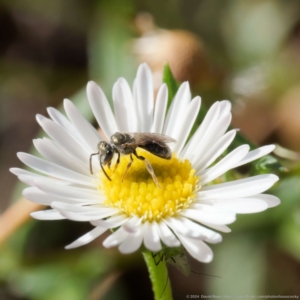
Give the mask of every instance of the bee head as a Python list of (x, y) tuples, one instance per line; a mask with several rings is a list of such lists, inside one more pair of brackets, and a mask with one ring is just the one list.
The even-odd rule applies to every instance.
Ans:
[(108, 143), (104, 141), (102, 141), (98, 143), (97, 147), (100, 154), (100, 156), (101, 160), (104, 165), (112, 160), (113, 154), (114, 154), (114, 150), (112, 146)]
[(126, 142), (126, 138), (124, 134), (117, 132), (111, 136), (111, 141), (114, 145), (119, 146), (125, 143)]
[(99, 151), (101, 155), (106, 155), (106, 153), (112, 151), (112, 148), (110, 144), (104, 141), (100, 141), (102, 142), (99, 142), (97, 146), (98, 150)]

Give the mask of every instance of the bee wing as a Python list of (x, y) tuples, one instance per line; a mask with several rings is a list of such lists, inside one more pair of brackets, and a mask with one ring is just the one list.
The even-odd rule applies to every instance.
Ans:
[(133, 138), (132, 142), (128, 142), (127, 145), (130, 146), (142, 146), (150, 143), (154, 143), (164, 147), (166, 143), (169, 143), (176, 142), (176, 140), (168, 136), (162, 134), (154, 133), (127, 133), (133, 137)]
[(190, 276), (189, 275), (191, 271), (191, 270), (190, 266), (189, 261), (186, 255), (182, 254), (183, 255), (180, 255), (168, 258), (167, 261), (169, 263), (174, 266), (179, 270), (186, 276)]

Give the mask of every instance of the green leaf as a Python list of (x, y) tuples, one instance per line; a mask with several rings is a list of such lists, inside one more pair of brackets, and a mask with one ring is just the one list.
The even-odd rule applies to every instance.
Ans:
[[(277, 173), (286, 172), (286, 168), (282, 165), (276, 157), (270, 154), (268, 155), (263, 157), (258, 160), (254, 161), (250, 163), (251, 167), (251, 174), (253, 175), (260, 174), (273, 173)], [(228, 151), (231, 151), (236, 148), (242, 145), (247, 144), (249, 145), (251, 150), (258, 148), (257, 146), (245, 137), (239, 132), (238, 131), (234, 140), (228, 148)]]
[(163, 83), (165, 83), (167, 85), (168, 89), (168, 97), (167, 110), (168, 110), (177, 91), (179, 87), (179, 84), (175, 79), (170, 68), (169, 64), (166, 62), (164, 66), (163, 75)]
[(256, 170), (258, 170), (260, 174), (264, 173), (277, 172), (286, 172), (286, 168), (282, 166), (280, 162), (273, 156), (272, 155), (268, 155), (261, 158), (257, 161), (256, 161), (254, 165)]

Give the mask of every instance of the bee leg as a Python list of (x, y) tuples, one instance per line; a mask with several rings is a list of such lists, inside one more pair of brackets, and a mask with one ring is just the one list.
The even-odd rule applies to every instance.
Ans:
[(94, 153), (90, 155), (89, 160), (90, 173), (93, 175), (92, 162), (92, 156), (97, 155), (99, 155), (99, 152), (95, 153)]
[(104, 168), (103, 167), (101, 160), (101, 155), (100, 158), (100, 165), (103, 172), (109, 181), (111, 181), (111, 179), (107, 174)]
[(159, 183), (152, 167), (149, 161), (145, 158), (146, 167), (148, 171), (152, 177), (156, 185), (160, 188), (162, 188)]
[(114, 168), (113, 173), (115, 172), (117, 168), (119, 163), (120, 163), (120, 151), (119, 153), (116, 149), (115, 151), (117, 152), (118, 157)]
[(133, 154), (139, 159), (145, 161), (146, 167), (151, 176), (152, 176), (153, 180), (158, 187), (161, 188), (162, 188), (159, 184), (156, 176), (152, 167), (150, 163), (145, 157), (141, 156), (138, 155), (134, 149)]
[(176, 263), (175, 259), (172, 257), (169, 258), (172, 259), (173, 262)]
[(130, 156), (130, 160), (128, 164), (125, 172), (124, 173), (122, 179), (122, 183), (125, 178), (127, 174), (129, 169), (131, 166), (133, 162), (133, 159), (131, 153)]
[[(160, 262), (162, 262), (165, 258), (165, 254), (160, 253), (163, 251), (159, 251), (161, 252), (153, 253), (152, 252), (152, 257), (156, 266), (158, 266)], [(158, 260), (157, 258), (158, 256)]]

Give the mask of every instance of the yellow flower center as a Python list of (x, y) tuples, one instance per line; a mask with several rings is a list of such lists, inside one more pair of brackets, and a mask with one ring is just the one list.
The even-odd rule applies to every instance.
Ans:
[(200, 177), (195, 176), (195, 171), (188, 160), (180, 161), (174, 154), (171, 160), (162, 159), (146, 151), (138, 149), (138, 154), (146, 157), (152, 166), (161, 188), (156, 185), (146, 168), (145, 162), (140, 160), (133, 156), (134, 160), (124, 180), (122, 181), (125, 172), (130, 159), (129, 155), (122, 156), (117, 168), (113, 173), (114, 165), (110, 169), (105, 166), (105, 170), (112, 180), (108, 180), (102, 171), (100, 171), (100, 179), (99, 190), (104, 191), (106, 198), (105, 204), (110, 207), (118, 208), (128, 216), (136, 216), (140, 217), (145, 221), (159, 221), (163, 218), (173, 215), (185, 208), (192, 202), (195, 196), (196, 185)]

